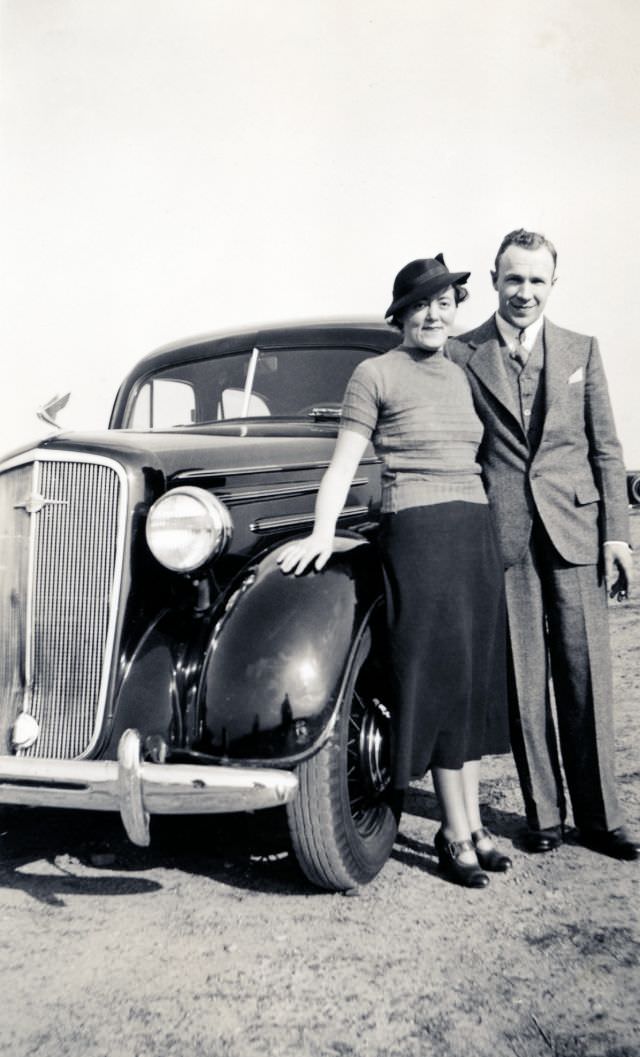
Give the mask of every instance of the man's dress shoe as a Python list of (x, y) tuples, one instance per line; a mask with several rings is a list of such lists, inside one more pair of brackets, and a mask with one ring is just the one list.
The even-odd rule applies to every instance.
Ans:
[(593, 850), (620, 860), (632, 861), (640, 858), (640, 842), (631, 838), (622, 826), (613, 830), (607, 831), (581, 830), (580, 835), (581, 843)]
[(527, 850), (531, 852), (542, 853), (550, 851), (555, 849), (561, 845), (563, 841), (563, 825), (559, 825), (541, 829), (528, 829), (524, 838), (524, 843)]

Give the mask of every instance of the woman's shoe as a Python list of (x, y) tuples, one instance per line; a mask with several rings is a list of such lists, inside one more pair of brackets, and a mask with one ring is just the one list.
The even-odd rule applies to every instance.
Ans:
[(482, 871), (477, 863), (466, 863), (459, 860), (460, 853), (475, 850), (472, 841), (468, 840), (448, 842), (441, 829), (435, 834), (434, 845), (438, 857), (440, 869), (449, 879), (463, 886), (473, 888), (485, 888), (489, 883), (489, 877)]
[(471, 836), (479, 864), (482, 868), (491, 872), (506, 872), (512, 868), (512, 860), (494, 848), (482, 851), (477, 845), (483, 840), (491, 840), (492, 836), (484, 827), (472, 832)]

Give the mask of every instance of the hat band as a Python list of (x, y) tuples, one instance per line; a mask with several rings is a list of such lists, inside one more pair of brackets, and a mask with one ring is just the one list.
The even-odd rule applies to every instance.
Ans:
[[(411, 288), (417, 287), (429, 280), (440, 278), (446, 281), (451, 274), (448, 269), (438, 268), (432, 268), (426, 270), (415, 277), (411, 281)], [(403, 293), (394, 294), (394, 298), (404, 297), (412, 292), (410, 288)]]

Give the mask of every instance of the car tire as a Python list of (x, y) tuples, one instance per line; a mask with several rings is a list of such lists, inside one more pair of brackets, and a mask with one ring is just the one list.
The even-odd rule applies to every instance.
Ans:
[(640, 505), (640, 473), (636, 472), (627, 474), (627, 483), (629, 503), (633, 505)]
[(402, 805), (402, 795), (391, 788), (390, 757), (390, 717), (388, 709), (374, 694), (377, 664), (373, 652), (371, 627), (367, 626), (352, 654), (344, 681), (335, 725), (330, 739), (318, 753), (298, 767), (299, 790), (296, 796), (287, 806), (287, 817), (293, 849), (302, 871), (313, 884), (332, 891), (348, 890), (368, 882), (378, 873), (388, 859), (396, 836)]

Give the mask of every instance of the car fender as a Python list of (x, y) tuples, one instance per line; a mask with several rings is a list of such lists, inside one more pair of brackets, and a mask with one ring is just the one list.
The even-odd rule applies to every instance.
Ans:
[(178, 609), (167, 608), (158, 613), (152, 622), (133, 643), (130, 654), (122, 664), (104, 756), (115, 760), (121, 735), (129, 728), (137, 729), (141, 737), (145, 755), (160, 759), (187, 746), (197, 738), (199, 727), (196, 702), (197, 678), (210, 625), (202, 615), (185, 607)]
[(332, 556), (323, 571), (308, 570), (303, 575), (284, 574), (277, 562), (280, 546), (249, 567), (216, 624), (206, 649), (198, 695), (200, 714), (204, 716), (203, 751), (218, 759), (292, 764), (316, 752), (330, 734), (349, 657), (373, 611), (379, 608), (383, 592), (381, 565), (376, 547), (364, 540), (338, 537)]

